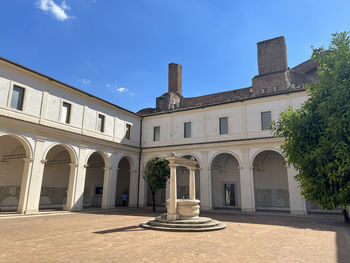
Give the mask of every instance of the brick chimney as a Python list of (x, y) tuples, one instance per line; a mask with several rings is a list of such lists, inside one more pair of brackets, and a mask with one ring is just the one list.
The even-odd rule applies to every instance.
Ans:
[(176, 93), (181, 96), (182, 96), (182, 66), (178, 64), (174, 63), (170, 63), (169, 65), (168, 76), (168, 91), (169, 93), (172, 92)]
[(263, 41), (257, 43), (258, 55), (258, 63), (259, 75), (275, 72), (283, 71), (288, 69), (287, 58), (287, 53), (284, 35), (279, 37)]

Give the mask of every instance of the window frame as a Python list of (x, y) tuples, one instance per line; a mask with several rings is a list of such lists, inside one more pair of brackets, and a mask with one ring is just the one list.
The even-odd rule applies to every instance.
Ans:
[[(227, 116), (223, 116), (225, 117), (219, 117), (219, 134), (221, 135), (225, 135), (229, 134), (229, 120)], [(222, 120), (225, 119), (226, 119), (226, 121), (227, 129), (225, 133), (222, 132), (222, 128), (221, 121)]]
[[(12, 110), (20, 112), (25, 112), (26, 110), (26, 101), (28, 90), (29, 87), (26, 86), (22, 84), (12, 81), (10, 81), (10, 89), (8, 95), (7, 107), (11, 109)], [(23, 89), (23, 92), (21, 109), (13, 108), (11, 105), (13, 93), (13, 90), (15, 86), (19, 88)]]
[[(62, 123), (69, 124), (71, 123), (71, 117), (72, 107), (72, 103), (65, 100), (61, 100), (61, 105), (59, 117), (59, 121)], [(62, 116), (64, 105), (65, 104), (69, 105), (69, 110), (64, 121), (62, 121)], [(67, 119), (68, 117), (68, 121), (67, 123)]]
[[(131, 134), (132, 124), (130, 123), (125, 123), (125, 139), (130, 140), (131, 140)], [(129, 130), (128, 128), (129, 125)]]
[[(270, 110), (263, 110), (265, 111), (261, 111), (260, 114), (260, 127), (261, 131), (267, 131), (270, 129), (268, 128), (271, 124), (272, 120), (272, 111)], [(263, 113), (267, 113), (269, 112), (270, 114), (270, 123), (268, 127), (266, 128), (268, 129), (264, 129), (263, 124)]]
[[(97, 113), (97, 117), (96, 126), (97, 131), (101, 133), (105, 133), (105, 125), (106, 115), (105, 115), (101, 113)], [(104, 118), (101, 118), (102, 122), (101, 128), (100, 130), (99, 123), (100, 116)]]
[[(153, 129), (153, 141), (160, 141), (160, 126), (154, 126)], [(156, 128), (158, 131), (158, 138), (156, 138)]]
[[(191, 138), (192, 136), (192, 130), (191, 132), (192, 128), (192, 124), (191, 123), (193, 122), (184, 122), (184, 138)], [(186, 132), (186, 124), (189, 124), (189, 136)]]

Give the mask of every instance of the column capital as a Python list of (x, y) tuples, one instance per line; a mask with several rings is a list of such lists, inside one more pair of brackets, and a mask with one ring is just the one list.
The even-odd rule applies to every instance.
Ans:
[(111, 166), (106, 166), (102, 168), (106, 171), (110, 171), (111, 170)]
[(240, 166), (237, 168), (241, 170), (246, 169), (254, 169), (254, 166)]
[(89, 164), (87, 164), (83, 165), (84, 168), (88, 168), (89, 166)]
[(48, 162), (46, 161), (48, 160), (44, 159), (40, 161), (42, 164), (46, 164)]
[(33, 158), (25, 157), (21, 159), (24, 161), (27, 162), (32, 162), (35, 160)]
[(69, 163), (69, 166), (74, 168), (78, 166), (78, 164), (76, 163)]
[(188, 167), (186, 168), (190, 171), (196, 171), (197, 168), (195, 167)]

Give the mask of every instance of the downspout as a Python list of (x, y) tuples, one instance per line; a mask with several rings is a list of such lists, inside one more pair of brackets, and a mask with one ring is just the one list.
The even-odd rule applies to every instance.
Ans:
[(137, 200), (137, 208), (139, 208), (139, 194), (140, 186), (141, 170), (141, 163), (142, 147), (142, 125), (143, 117), (141, 117), (140, 128), (140, 143), (139, 150), (140, 148), (139, 156), (138, 173), (138, 183)]

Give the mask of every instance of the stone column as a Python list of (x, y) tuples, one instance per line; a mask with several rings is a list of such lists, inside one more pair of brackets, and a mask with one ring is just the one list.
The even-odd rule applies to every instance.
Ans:
[(128, 207), (137, 207), (137, 170), (134, 169), (129, 171), (130, 173), (129, 191), (129, 200)]
[(76, 170), (77, 164), (75, 163), (71, 163), (69, 164), (70, 168), (70, 172), (68, 189), (67, 194), (67, 202), (65, 206), (64, 204), (64, 210), (70, 211), (74, 209), (73, 208), (75, 203), (75, 196), (77, 181), (77, 177)]
[(300, 190), (298, 186), (298, 184), (294, 177), (298, 174), (294, 167), (288, 166), (287, 169), (288, 181), (288, 185), (290, 204), (290, 210), (291, 214), (307, 215), (307, 208), (305, 198), (301, 195)]
[[(21, 202), (19, 205), (21, 211), (20, 212), (25, 214), (36, 213), (38, 212), (41, 192), (41, 188), (44, 169), (44, 165), (47, 160), (42, 160), (44, 151), (44, 147), (45, 139), (41, 139), (36, 139), (33, 160), (29, 166), (27, 174), (23, 174), (24, 178), (22, 178), (22, 186), (20, 186), (25, 188), (24, 189), (23, 197), (21, 197)], [(22, 188), (21, 193), (22, 195)]]
[(30, 177), (30, 173), (33, 161), (33, 159), (27, 158), (23, 158), (24, 162), (24, 166), (22, 178), (20, 195), (19, 200), (17, 212), (23, 214), (25, 210), (25, 205), (27, 202), (29, 186)]
[(190, 200), (194, 200), (196, 199), (195, 192), (195, 174), (196, 168), (189, 168), (189, 198)]
[(241, 197), (241, 208), (242, 212), (255, 212), (255, 203), (254, 188), (253, 171), (253, 167), (239, 167), (240, 169), (240, 177)]
[(72, 200), (72, 206), (70, 210), (73, 211), (79, 211), (83, 209), (83, 201), (85, 185), (86, 172), (87, 164), (85, 164), (86, 158), (86, 147), (85, 145), (81, 145), (79, 149), (79, 154), (77, 167), (76, 176), (75, 186), (74, 197)]
[(117, 187), (117, 179), (118, 173), (119, 167), (118, 169), (119, 162), (117, 162), (118, 157), (118, 153), (114, 151), (110, 158), (111, 170), (110, 174), (108, 175), (110, 176), (109, 180), (109, 184), (107, 192), (108, 192), (108, 198), (107, 208), (115, 208), (116, 191)]
[(244, 212), (255, 212), (255, 201), (254, 184), (253, 171), (253, 167), (249, 165), (249, 153), (248, 149), (243, 149), (241, 150), (242, 158), (242, 167), (239, 167), (240, 171), (240, 176), (241, 198), (241, 210)]
[(110, 188), (109, 190), (110, 182), (110, 177), (111, 167), (109, 166), (107, 166), (103, 168), (104, 170), (104, 177), (103, 188), (102, 199), (102, 203), (101, 208), (105, 209), (108, 208), (108, 202), (110, 197), (109, 196)]
[(176, 172), (176, 165), (170, 164), (169, 163), (170, 169), (170, 196), (169, 203), (167, 211), (167, 219), (170, 220), (175, 220), (177, 219), (177, 215), (176, 211), (177, 207), (176, 208), (177, 203), (177, 199)]
[(200, 192), (201, 210), (211, 210), (212, 208), (211, 193), (211, 171), (210, 164), (208, 158), (208, 151), (204, 151), (200, 153), (201, 155), (200, 179)]

